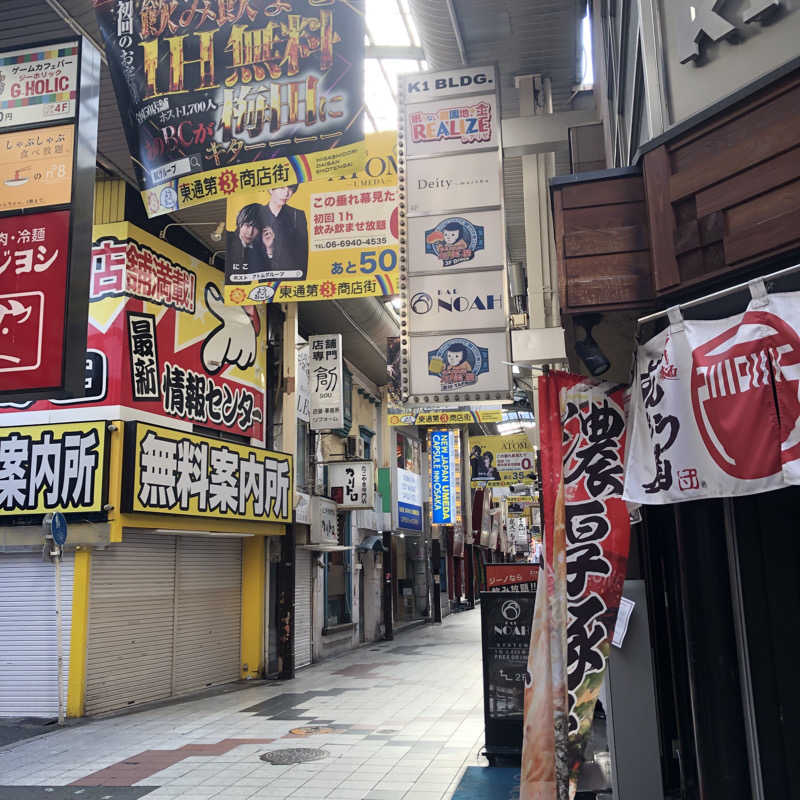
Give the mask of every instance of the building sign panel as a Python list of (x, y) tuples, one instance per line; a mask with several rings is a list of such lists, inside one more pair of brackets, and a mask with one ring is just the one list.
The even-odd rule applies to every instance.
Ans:
[(471, 436), (469, 440), (470, 450), (471, 484), (473, 488), (488, 485), (492, 487), (516, 484), (532, 484), (534, 479), (526, 477), (535, 470), (536, 459), (534, 447), (526, 433), (501, 436)]
[(396, 472), (397, 480), (397, 523), (398, 527), (409, 530), (422, 531), (422, 507), (423, 503), (422, 492), (422, 480), (421, 476), (409, 470), (397, 468)]
[(395, 131), (368, 135), (366, 139), (367, 159), (363, 169), (346, 179), (301, 185), (297, 187), (234, 194), (227, 201), (226, 301), (233, 304), (248, 304), (256, 302), (291, 302), (392, 295), (398, 291), (398, 201), (396, 157), (397, 137)]
[(306, 343), (297, 347), (296, 352), (297, 362), (296, 384), (297, 398), (297, 418), (306, 422), (310, 422), (310, 408), (311, 404), (310, 385), (310, 345)]
[(77, 41), (40, 47), (29, 47), (3, 52), (0, 56), (0, 130), (14, 126), (49, 123), (75, 116), (78, 90), (79, 48)]
[(341, 429), (344, 423), (342, 340), (341, 334), (312, 335), (309, 339), (310, 353), (310, 382), (311, 401), (310, 414), (311, 420), (310, 425), (312, 430), (320, 430)]
[(311, 517), (310, 544), (319, 544), (338, 545), (338, 510), (337, 503), (327, 498), (315, 495), (311, 499)]
[(362, 142), (364, 15), (364, 0), (253, 0), (201, 4), (196, 0), (149, 3), (119, 0), (94, 4), (132, 160), (150, 216), (220, 199), (239, 190), (256, 190), (351, 174), (364, 162)]
[(106, 421), (94, 422), (0, 428), (0, 516), (28, 516), (57, 511), (82, 514), (102, 512), (106, 501), (107, 449)]
[(530, 564), (485, 564), (486, 590), (491, 591), (535, 591), (538, 578), (539, 566)]
[(374, 473), (374, 465), (372, 461), (344, 461), (327, 464), (329, 493), (341, 510), (364, 508), (374, 508), (375, 498)]
[(293, 461), (290, 455), (135, 422), (125, 424), (123, 507), (125, 511), (286, 523), (292, 522), (293, 478)]
[(456, 425), (476, 423), (495, 423), (502, 422), (503, 414), (502, 409), (488, 409), (469, 411), (461, 409), (434, 411), (419, 409), (390, 409), (387, 416), (389, 426), (448, 425)]
[(461, 475), (460, 464), (460, 439), (459, 432), (455, 430), (429, 430), (428, 435), (428, 449), (430, 456), (430, 477), (431, 523), (435, 525), (454, 525), (460, 518), (461, 495), (460, 490)]
[(402, 94), (404, 94), (406, 103), (413, 104), (425, 102), (443, 97), (459, 96), (497, 90), (495, 69), (491, 66), (472, 67), (438, 72), (402, 76), (400, 85)]

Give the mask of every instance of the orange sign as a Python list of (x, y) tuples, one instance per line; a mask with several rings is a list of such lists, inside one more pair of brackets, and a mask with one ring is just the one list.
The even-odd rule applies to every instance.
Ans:
[(70, 203), (73, 165), (74, 125), (64, 125), (22, 131), (0, 135), (0, 212), (21, 209)]

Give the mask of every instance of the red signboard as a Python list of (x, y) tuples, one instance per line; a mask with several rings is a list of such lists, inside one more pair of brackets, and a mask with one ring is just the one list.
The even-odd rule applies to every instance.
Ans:
[(46, 213), (0, 218), (0, 383), (4, 391), (40, 390), (61, 387), (63, 372), (64, 321), (68, 279), (70, 215), (68, 211), (54, 211)]
[(485, 565), (486, 573), (486, 589), (491, 590), (513, 585), (528, 583), (536, 583), (538, 579), (539, 566), (530, 564), (489, 564)]

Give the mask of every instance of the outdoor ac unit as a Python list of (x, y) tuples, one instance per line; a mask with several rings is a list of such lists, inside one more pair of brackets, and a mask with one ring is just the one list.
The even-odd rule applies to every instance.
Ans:
[(364, 459), (364, 442), (362, 438), (357, 436), (347, 436), (345, 444), (345, 453), (347, 459)]

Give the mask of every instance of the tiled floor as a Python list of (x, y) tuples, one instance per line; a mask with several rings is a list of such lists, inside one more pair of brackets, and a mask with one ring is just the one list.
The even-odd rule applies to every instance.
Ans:
[[(479, 611), (447, 617), (442, 625), (427, 625), (402, 634), (394, 641), (365, 646), (342, 657), (301, 671), (295, 680), (219, 695), (84, 724), (18, 743), (0, 751), (0, 796), (3, 800), (85, 798), (205, 799), (304, 800), (442, 800), (451, 796), (466, 765), (487, 764), (478, 754), (483, 744), (483, 713)], [(286, 766), (266, 763), (258, 757), (268, 751), (298, 747), (323, 749), (324, 759)]]

